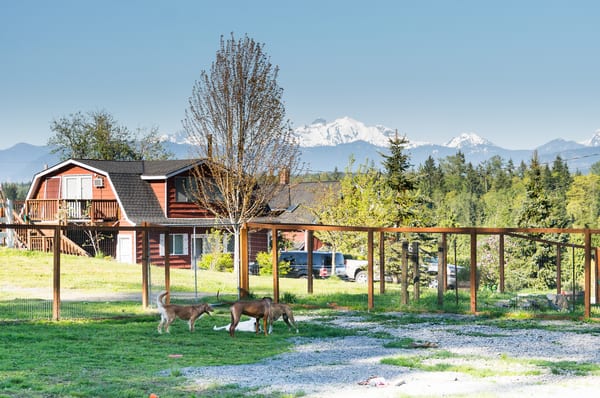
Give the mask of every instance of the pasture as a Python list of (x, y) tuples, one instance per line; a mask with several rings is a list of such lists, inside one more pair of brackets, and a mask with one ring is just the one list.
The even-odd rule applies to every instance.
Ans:
[[(62, 256), (61, 281), (62, 306), (60, 322), (49, 321), (43, 306), (52, 290), (52, 255), (35, 252), (19, 252), (2, 248), (0, 252), (0, 342), (0, 397), (144, 397), (153, 394), (164, 397), (210, 396), (254, 396), (251, 389), (219, 385), (198, 390), (182, 374), (182, 369), (193, 366), (249, 364), (290, 350), (294, 344), (294, 336), (280, 320), (274, 326), (274, 333), (267, 337), (250, 333), (238, 333), (234, 340), (222, 331), (214, 331), (213, 327), (229, 323), (228, 307), (217, 307), (212, 317), (204, 316), (196, 322), (196, 333), (189, 333), (185, 322), (178, 320), (174, 323), (170, 334), (158, 334), (156, 328), (159, 318), (153, 306), (145, 310), (141, 305), (141, 274), (138, 266), (119, 264), (110, 260)], [(467, 312), (469, 307), (468, 291), (459, 291), (458, 306), (454, 301), (454, 292), (448, 292), (443, 309), (437, 307), (435, 290), (423, 289), (421, 299), (406, 306), (401, 306), (398, 285), (389, 284), (385, 294), (376, 294), (375, 311), (367, 312), (367, 286), (339, 280), (314, 280), (314, 295), (306, 294), (306, 280), (282, 278), (280, 282), (281, 300), (292, 304), (296, 317), (309, 317), (299, 325), (301, 338), (330, 338), (361, 333), (365, 331), (335, 327), (327, 322), (316, 322), (313, 318), (356, 311), (375, 322), (383, 312)], [(216, 293), (228, 300), (235, 299), (236, 277), (227, 273), (173, 269), (170, 274), (174, 302), (217, 302)], [(273, 281), (271, 276), (252, 276), (250, 282), (252, 294), (258, 297), (271, 294)], [(491, 311), (481, 318), (530, 318), (536, 314), (519, 311)], [(164, 288), (164, 275), (160, 267), (152, 267), (152, 297)], [(482, 300), (496, 301), (494, 294), (481, 292)], [(578, 311), (565, 317), (579, 317), (582, 311)]]

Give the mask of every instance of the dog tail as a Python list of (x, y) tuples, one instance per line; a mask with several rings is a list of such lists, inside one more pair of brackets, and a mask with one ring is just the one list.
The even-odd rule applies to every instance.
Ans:
[(164, 308), (164, 304), (163, 299), (168, 293), (167, 291), (163, 291), (158, 295), (156, 300), (158, 309), (159, 308)]

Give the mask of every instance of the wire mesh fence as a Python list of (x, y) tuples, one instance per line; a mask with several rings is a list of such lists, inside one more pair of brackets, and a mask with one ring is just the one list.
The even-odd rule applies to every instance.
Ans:
[[(477, 236), (475, 248), (470, 247), (472, 234), (448, 233), (443, 249), (444, 260), (447, 264), (446, 280), (438, 278), (440, 232), (400, 233), (393, 231), (375, 235), (374, 284), (382, 289), (374, 289), (376, 294), (394, 295), (393, 302), (400, 311), (429, 305), (433, 308), (441, 297), (444, 303), (438, 308), (444, 311), (468, 311), (475, 306), (479, 312), (503, 312), (520, 311), (545, 315), (582, 314), (585, 309), (585, 248), (576, 233), (559, 243), (506, 234), (501, 239), (499, 233), (482, 233)], [(146, 259), (137, 258), (128, 263), (115, 261), (115, 256), (80, 256), (60, 254), (59, 293), (59, 308), (55, 309), (56, 295), (55, 257), (35, 250), (6, 250), (0, 249), (0, 320), (53, 319), (58, 310), (61, 319), (101, 318), (139, 315), (154, 309), (156, 295), (168, 288), (184, 300), (196, 302), (206, 295), (215, 295), (219, 289), (236, 293), (237, 277), (229, 273), (227, 281), (211, 285), (208, 292), (196, 265), (190, 261), (187, 267), (166, 268), (164, 252), (148, 250)], [(597, 299), (598, 275), (596, 247), (592, 245), (590, 285), (591, 316), (599, 316)], [(402, 302), (402, 264), (406, 257), (407, 303)], [(82, 234), (81, 229), (64, 227), (73, 241), (75, 234)], [(473, 249), (476, 251), (476, 270), (473, 276), (471, 266)], [(401, 241), (408, 241), (409, 252), (402, 253)], [(378, 274), (380, 260), (384, 262), (383, 276)], [(357, 237), (341, 235), (342, 239), (351, 240)], [(361, 297), (369, 290), (363, 285)], [(164, 228), (155, 232), (157, 242), (159, 235)], [(55, 251), (51, 243), (47, 250)], [(362, 259), (369, 254), (364, 250)], [(438, 289), (442, 282), (441, 296)], [(524, 240), (530, 246), (524, 248)], [(4, 224), (3, 230), (11, 229)]]

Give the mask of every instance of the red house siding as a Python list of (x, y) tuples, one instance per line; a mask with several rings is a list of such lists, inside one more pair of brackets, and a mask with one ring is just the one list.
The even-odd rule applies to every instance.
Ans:
[[(214, 217), (210, 212), (205, 209), (201, 209), (195, 202), (176, 202), (176, 191), (174, 178), (170, 178), (167, 182), (167, 196), (168, 204), (167, 217), (174, 218), (207, 218)], [(188, 174), (181, 174), (176, 177), (189, 176), (189, 172)]]

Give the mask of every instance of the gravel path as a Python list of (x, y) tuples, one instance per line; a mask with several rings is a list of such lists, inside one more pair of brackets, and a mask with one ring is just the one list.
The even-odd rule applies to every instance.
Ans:
[[(454, 317), (468, 322), (470, 316), (442, 315), (424, 315), (435, 320), (430, 323), (413, 323), (396, 327), (380, 323), (366, 322), (359, 316), (341, 315), (333, 321), (339, 328), (367, 328), (372, 336), (374, 332), (387, 332), (398, 338), (409, 337), (419, 341), (435, 343), (438, 348), (418, 349), (395, 349), (382, 347), (387, 340), (364, 336), (318, 339), (294, 337), (295, 350), (251, 365), (196, 367), (182, 369), (182, 374), (200, 390), (219, 384), (236, 384), (242, 387), (258, 388), (257, 394), (278, 392), (313, 397), (362, 397), (433, 396), (538, 397), (575, 396), (579, 398), (599, 396), (600, 376), (554, 375), (547, 368), (534, 366), (526, 360), (535, 359), (555, 361), (576, 361), (600, 365), (600, 325), (578, 323), (567, 321), (544, 321), (555, 330), (543, 329), (508, 329), (476, 324), (453, 324)], [(440, 350), (449, 351), (457, 355), (437, 361), (461, 365), (511, 372), (508, 376), (474, 377), (466, 373), (422, 371), (379, 363), (382, 358), (406, 355), (430, 355)], [(360, 384), (369, 380), (377, 386)], [(579, 333), (578, 328), (591, 332)], [(256, 378), (257, 373), (268, 377)], [(297, 317), (301, 327), (303, 318)]]

